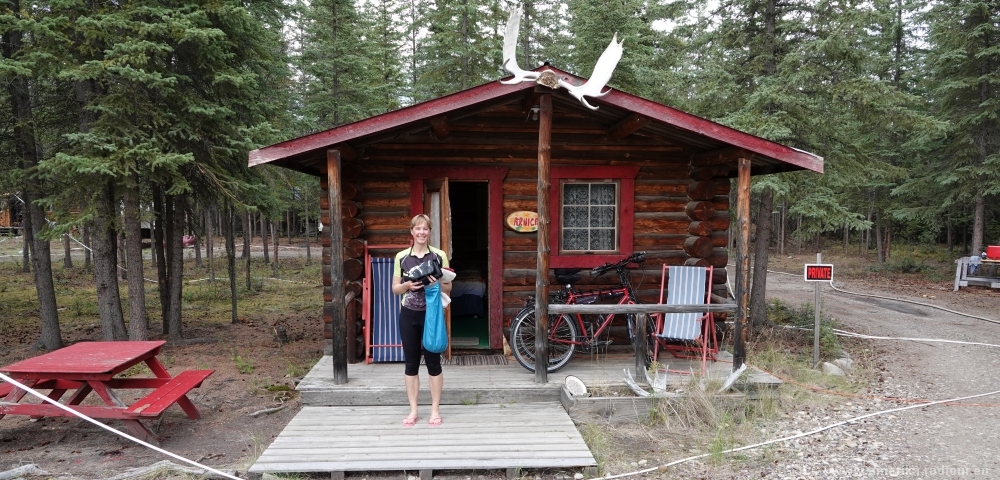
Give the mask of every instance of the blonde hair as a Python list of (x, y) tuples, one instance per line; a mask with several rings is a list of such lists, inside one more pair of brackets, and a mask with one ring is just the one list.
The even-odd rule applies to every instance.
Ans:
[(431, 220), (429, 216), (425, 214), (418, 214), (411, 219), (410, 225), (410, 229), (412, 229), (418, 225), (422, 223), (427, 225), (428, 229), (432, 229), (432, 224)]

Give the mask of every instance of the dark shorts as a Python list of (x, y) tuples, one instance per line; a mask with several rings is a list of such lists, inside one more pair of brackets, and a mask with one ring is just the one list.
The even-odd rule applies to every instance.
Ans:
[(426, 351), (422, 346), (425, 316), (425, 311), (414, 311), (402, 306), (400, 314), (399, 323), (405, 362), (405, 375), (414, 376), (418, 374), (421, 356), (423, 356), (429, 376), (436, 376), (441, 375), (442, 371), (440, 360), (441, 354)]

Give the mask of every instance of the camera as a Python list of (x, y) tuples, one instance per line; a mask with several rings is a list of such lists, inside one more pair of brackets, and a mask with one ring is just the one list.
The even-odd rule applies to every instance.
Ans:
[(420, 264), (412, 268), (403, 274), (403, 281), (410, 281), (422, 283), (424, 285), (429, 285), (432, 281), (427, 277), (432, 276), (439, 280), (442, 276), (441, 266), (437, 260), (437, 259), (433, 257)]

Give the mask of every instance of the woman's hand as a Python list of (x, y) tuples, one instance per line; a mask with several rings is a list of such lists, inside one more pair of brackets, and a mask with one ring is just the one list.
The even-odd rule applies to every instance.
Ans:
[(420, 282), (408, 281), (403, 283), (403, 285), (406, 285), (407, 289), (411, 291), (416, 291), (421, 289), (425, 286)]

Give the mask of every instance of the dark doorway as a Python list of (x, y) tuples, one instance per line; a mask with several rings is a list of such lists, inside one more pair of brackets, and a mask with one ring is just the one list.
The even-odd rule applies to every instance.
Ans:
[(452, 291), (452, 317), (451, 344), (453, 349), (489, 349), (489, 261), (489, 183), (484, 181), (449, 181), (449, 196), (451, 212), (452, 265), (457, 274)]

